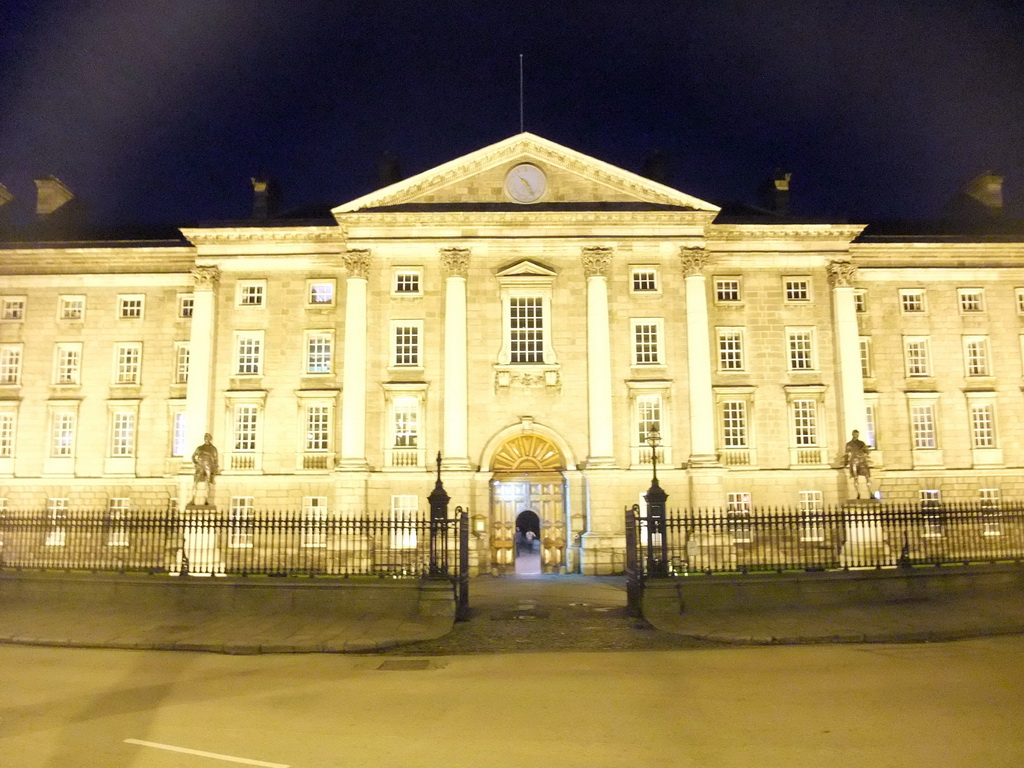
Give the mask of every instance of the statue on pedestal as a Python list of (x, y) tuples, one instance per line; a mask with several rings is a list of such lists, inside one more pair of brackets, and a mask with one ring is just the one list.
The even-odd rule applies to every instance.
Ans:
[[(871, 467), (869, 457), (869, 446), (859, 439), (859, 430), (852, 430), (852, 440), (847, 442), (845, 447), (844, 464), (847, 468), (854, 485), (855, 499), (872, 499), (870, 484), (871, 476)], [(862, 486), (864, 495), (862, 496)]]
[(212, 443), (212, 435), (208, 432), (204, 437), (204, 443), (196, 448), (193, 454), (192, 459), (195, 469), (191, 504), (195, 506), (197, 488), (201, 481), (207, 485), (204, 504), (208, 504), (212, 497), (215, 486), (215, 478), (219, 471), (219, 452)]

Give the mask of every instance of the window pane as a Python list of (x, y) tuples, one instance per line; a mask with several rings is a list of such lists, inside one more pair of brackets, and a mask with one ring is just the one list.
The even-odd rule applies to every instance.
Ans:
[(512, 363), (543, 363), (543, 314), (542, 299), (538, 297), (511, 297), (510, 302), (510, 342)]

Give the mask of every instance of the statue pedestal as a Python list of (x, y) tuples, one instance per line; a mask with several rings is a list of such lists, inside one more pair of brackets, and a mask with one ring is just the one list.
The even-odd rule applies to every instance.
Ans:
[(224, 575), (225, 568), (217, 544), (217, 511), (214, 505), (189, 503), (182, 514), (183, 537), (182, 542), (182, 553), (179, 571), (181, 575), (203, 576)]
[(840, 565), (844, 568), (872, 568), (880, 566), (895, 566), (896, 562), (881, 523), (877, 502), (868, 500), (854, 500), (846, 503), (843, 508), (845, 538), (840, 554)]

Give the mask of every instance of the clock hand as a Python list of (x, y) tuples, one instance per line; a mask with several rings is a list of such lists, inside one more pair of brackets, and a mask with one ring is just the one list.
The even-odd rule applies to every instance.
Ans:
[(532, 187), (526, 179), (522, 177), (519, 177), (520, 182), (525, 185), (528, 191), (533, 195), (533, 191)]

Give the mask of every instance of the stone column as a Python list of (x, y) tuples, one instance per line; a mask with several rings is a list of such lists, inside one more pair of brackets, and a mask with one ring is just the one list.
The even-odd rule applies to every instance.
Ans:
[(687, 360), (689, 399), (690, 449), (689, 466), (718, 466), (715, 437), (714, 404), (711, 373), (712, 363), (709, 335), (709, 322), (706, 291), (706, 278), (702, 271), (709, 260), (703, 245), (697, 247), (681, 246), (680, 258), (685, 280), (687, 339)]
[(216, 300), (221, 270), (212, 266), (200, 266), (192, 269), (193, 284), (193, 303), (189, 347), (189, 368), (186, 389), (186, 436), (185, 471), (192, 472), (191, 454), (194, 449), (203, 443), (205, 432), (214, 433), (211, 417), (211, 413), (214, 385), (216, 321)]
[(613, 434), (611, 367), (611, 350), (609, 320), (607, 274), (612, 256), (612, 248), (595, 246), (583, 248), (582, 255), (584, 273), (587, 281), (587, 353), (589, 444), (588, 468), (615, 466)]
[(441, 263), (445, 278), (444, 332), (443, 458), (446, 469), (471, 469), (468, 450), (468, 359), (467, 336), (467, 278), (470, 249), (452, 247), (441, 250)]
[(367, 466), (365, 451), (367, 331), (367, 291), (370, 260), (370, 251), (365, 249), (350, 249), (343, 256), (348, 273), (346, 294), (341, 427), (341, 449), (338, 467), (343, 470), (366, 470)]
[(858, 430), (865, 436), (866, 406), (863, 385), (859, 336), (853, 283), (856, 278), (857, 268), (848, 261), (831, 261), (827, 266), (829, 282), (832, 288), (834, 337), (838, 367), (841, 415), (840, 426), (842, 436), (839, 445), (843, 446), (850, 438), (853, 430)]

